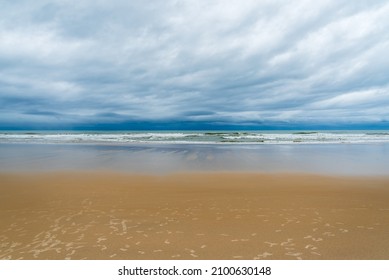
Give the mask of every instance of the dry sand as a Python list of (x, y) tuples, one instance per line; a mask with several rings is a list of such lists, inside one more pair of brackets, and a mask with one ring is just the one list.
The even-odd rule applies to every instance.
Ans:
[(204, 174), (187, 174), (160, 176), (146, 176), (110, 173), (72, 173), (39, 174), (17, 173), (0, 174), (0, 259), (389, 259), (389, 178), (326, 177), (309, 175), (223, 173)]

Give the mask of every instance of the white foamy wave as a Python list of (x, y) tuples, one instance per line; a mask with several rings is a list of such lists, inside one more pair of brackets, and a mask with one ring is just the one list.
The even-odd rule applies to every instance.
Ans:
[(55, 133), (33, 133), (29, 132), (23, 133), (14, 132), (4, 133), (0, 133), (0, 143), (48, 143), (55, 144), (78, 143), (100, 143), (111, 144), (140, 143), (183, 144), (304, 144), (359, 143), (389, 143), (389, 132), (383, 132), (368, 131), (354, 132), (343, 131), (339, 132), (329, 132), (325, 131), (319, 132), (310, 132), (306, 131), (298, 132), (272, 131), (264, 132), (124, 132), (113, 133), (99, 132), (95, 132), (65, 133), (61, 132)]

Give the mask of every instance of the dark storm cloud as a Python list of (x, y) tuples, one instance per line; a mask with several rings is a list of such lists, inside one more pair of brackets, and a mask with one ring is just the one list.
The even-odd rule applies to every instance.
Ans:
[(56, 125), (84, 123), (127, 123), (133, 121), (163, 121), (243, 123), (368, 123), (388, 121), (389, 103), (389, 57), (387, 53), (389, 46), (389, 4), (385, 1), (228, 1), (144, 1), (40, 1), (2, 1), (0, 9), (0, 123), (19, 126), (26, 122)]

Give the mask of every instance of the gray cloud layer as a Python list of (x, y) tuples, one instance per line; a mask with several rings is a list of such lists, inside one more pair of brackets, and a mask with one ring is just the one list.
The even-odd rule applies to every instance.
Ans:
[(25, 123), (48, 124), (107, 123), (142, 120), (228, 122), (360, 123), (389, 122), (389, 3), (385, 1), (347, 1), (337, 0), (304, 1), (127, 1), (123, 0), (111, 1), (38, 1), (1, 1), (0, 10), (0, 123), (21, 126)]

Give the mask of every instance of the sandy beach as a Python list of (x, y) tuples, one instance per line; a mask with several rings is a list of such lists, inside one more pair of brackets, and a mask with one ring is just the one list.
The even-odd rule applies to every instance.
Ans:
[(107, 172), (38, 172), (32, 173), (9, 172), (0, 174), (0, 259), (233, 259), (389, 259), (389, 177), (344, 177), (273, 173), (266, 174), (233, 172), (227, 173), (189, 173), (162, 175), (141, 175)]

